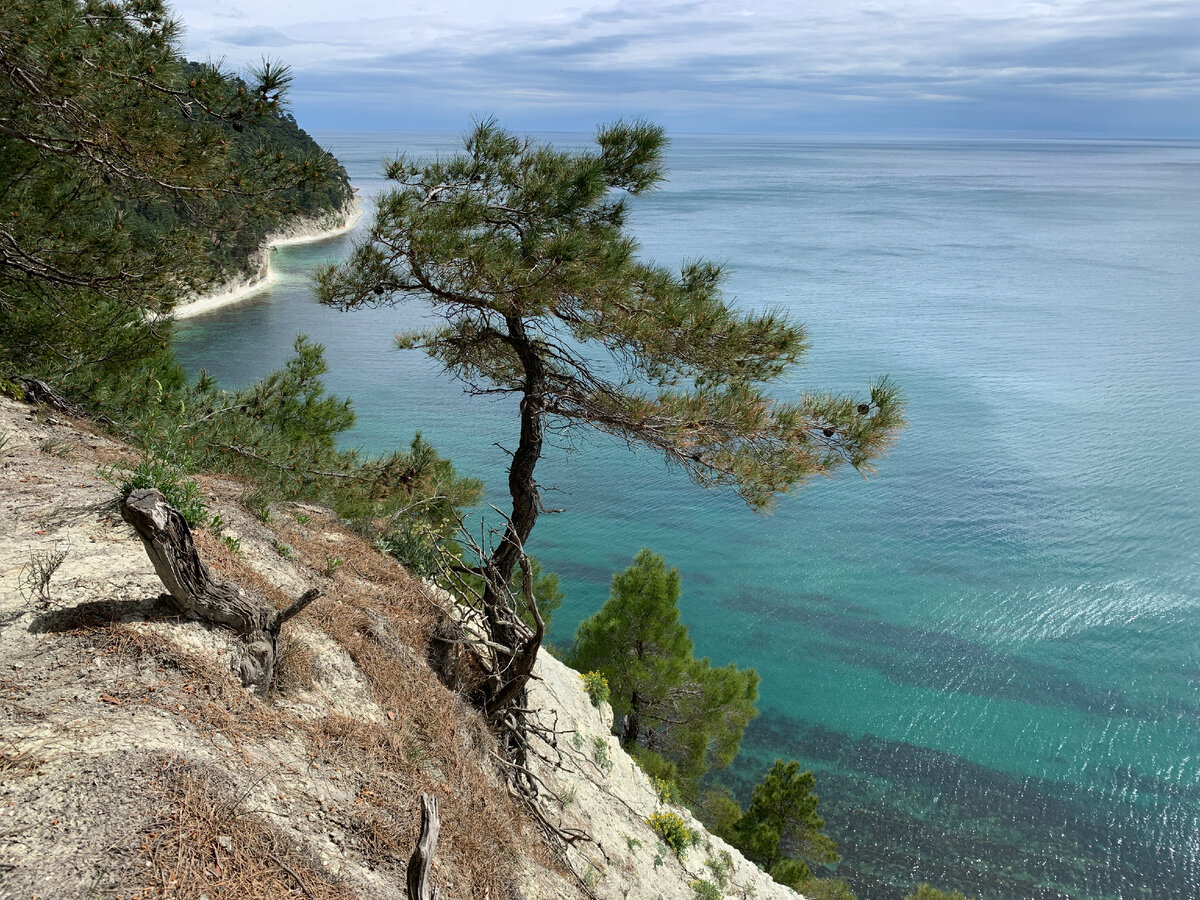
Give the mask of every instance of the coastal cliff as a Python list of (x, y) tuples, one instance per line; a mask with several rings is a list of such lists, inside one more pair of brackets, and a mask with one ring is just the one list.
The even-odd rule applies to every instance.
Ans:
[(202, 314), (242, 300), (267, 287), (274, 281), (274, 274), (271, 267), (271, 253), (277, 247), (321, 241), (349, 233), (358, 224), (364, 213), (361, 199), (353, 194), (341, 207), (311, 216), (299, 215), (291, 217), (279, 228), (267, 234), (258, 250), (254, 252), (240, 272), (213, 285), (202, 294), (185, 299), (172, 310), (172, 319), (183, 319)]
[(250, 512), (238, 503), (248, 486), (230, 477), (198, 479), (213, 519), (195, 534), (200, 553), (214, 571), (282, 605), (314, 586), (324, 594), (283, 632), (276, 684), (265, 699), (246, 691), (230, 671), (237, 644), (233, 634), (173, 612), (140, 542), (116, 512), (111, 474), (137, 459), (131, 448), (60, 412), (0, 399), (0, 898), (42, 897), (377, 898), (404, 896), (405, 865), (417, 837), (421, 793), (433, 794), (441, 805), (442, 832), (432, 872), (443, 898), (695, 898), (703, 882), (729, 898), (796, 898), (677, 808), (696, 838), (691, 849), (677, 857), (645, 822), (667, 808), (611, 734), (611, 708), (592, 706), (578, 674), (542, 651), (529, 700), (553, 738), (537, 747), (535, 770), (544, 783), (543, 812), (555, 826), (587, 834), (564, 850), (548, 843), (527, 808), (511, 796), (493, 761), (494, 741), (475, 712), (439, 682), (425, 660), (429, 635), (444, 611), (445, 599), (319, 506), (290, 503)]

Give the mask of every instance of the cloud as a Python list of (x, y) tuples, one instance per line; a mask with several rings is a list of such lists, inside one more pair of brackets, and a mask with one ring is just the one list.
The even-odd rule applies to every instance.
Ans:
[(187, 22), (195, 3), (198, 20), (190, 24), (187, 49), (196, 54), (251, 60), (282, 46), (297, 75), (295, 103), (323, 118), (316, 126), (442, 127), (452, 115), (461, 126), (472, 111), (525, 118), (531, 127), (574, 127), (601, 114), (647, 114), (667, 124), (707, 130), (808, 130), (814, 127), (888, 128), (979, 127), (993, 114), (992, 128), (1052, 127), (1056, 117), (1072, 129), (1111, 131), (1125, 117), (1144, 130), (1148, 108), (1132, 116), (1136, 102), (1149, 98), (1175, 130), (1200, 127), (1200, 13), (1191, 3), (1172, 0), (975, 0), (964, 14), (933, 0), (873, 0), (855, 6), (815, 0), (799, 11), (794, 5), (755, 0), (735, 6), (713, 0), (674, 2), (528, 2), (519, 12), (466, 0), (402, 7), (371, 0), (355, 6), (362, 18), (330, 20), (327, 3), (221, 0), (220, 13), (240, 12), (246, 27), (232, 32), (196, 0), (176, 5)]
[(250, 28), (231, 30), (219, 33), (216, 37), (221, 42), (237, 47), (282, 47), (293, 46), (300, 43), (289, 38), (282, 32), (275, 28), (256, 26)]

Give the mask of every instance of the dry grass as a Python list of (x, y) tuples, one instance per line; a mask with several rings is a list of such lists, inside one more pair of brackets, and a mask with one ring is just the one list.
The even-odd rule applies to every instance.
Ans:
[(18, 747), (15, 743), (5, 741), (0, 744), (0, 773), (6, 776), (15, 775), (29, 775), (37, 772), (43, 761), (34, 755), (30, 749)]
[(357, 791), (351, 826), (361, 843), (361, 851), (380, 869), (397, 868), (410, 854), (419, 830), (419, 794), (428, 791), (439, 798), (442, 826), (437, 855), (438, 878), (454, 884), (457, 897), (505, 897), (519, 858), (546, 856), (519, 803), (511, 797), (489, 758), (496, 745), (477, 714), (440, 684), (416, 654), (387, 646), (388, 640), (380, 640), (381, 623), (364, 609), (343, 612), (322, 625), (350, 654), (367, 679), (374, 700), (386, 711), (386, 722), (375, 722), (334, 715), (309, 723), (307, 740), (315, 764), (349, 773)]
[(221, 775), (167, 759), (151, 787), (161, 801), (158, 823), (145, 836), (142, 849), (151, 862), (153, 883), (141, 893), (141, 899), (198, 900), (202, 895), (223, 900), (283, 900), (302, 896), (315, 900), (354, 900), (356, 895), (344, 884), (332, 880), (315, 865), (293, 849), (281, 831), (244, 808), (244, 802), (233, 793), (231, 785), (221, 782)]
[[(297, 551), (296, 562), (308, 581), (321, 587), (325, 595), (282, 630), (275, 691), (282, 697), (314, 686), (320, 666), (295, 625), (299, 620), (321, 629), (350, 655), (386, 718), (380, 722), (333, 713), (307, 721), (245, 692), (234, 676), (210, 656), (181, 649), (148, 628), (118, 623), (95, 608), (79, 615), (80, 637), (160, 672), (150, 702), (210, 733), (221, 733), (235, 745), (251, 747), (269, 737), (302, 736), (313, 766), (350, 784), (356, 799), (342, 819), (349, 840), (374, 868), (400, 876), (416, 841), (420, 822), (419, 795), (425, 791), (438, 797), (442, 826), (434, 867), (436, 884), (458, 900), (508, 897), (522, 862), (558, 867), (520, 801), (511, 796), (492, 759), (497, 744), (476, 712), (439, 682), (425, 661), (429, 638), (442, 616), (427, 588), (332, 515), (306, 509), (303, 526), (288, 514), (273, 517), (268, 527)], [(349, 888), (329, 882), (291, 850), (280, 834), (245, 810), (207, 774), (175, 766), (158, 779), (168, 812), (145, 846), (154, 864), (155, 884), (142, 898), (216, 898), (351, 897)], [(196, 547), (213, 572), (282, 606), (291, 601), (214, 533), (204, 528), (195, 533)], [(236, 496), (236, 483), (212, 480), (205, 493)], [(332, 556), (343, 562), (334, 569), (327, 562)]]
[(314, 651), (296, 634), (294, 629), (285, 629), (281, 634), (278, 642), (273, 682), (271, 686), (272, 691), (283, 696), (289, 696), (312, 688), (316, 682), (316, 668)]

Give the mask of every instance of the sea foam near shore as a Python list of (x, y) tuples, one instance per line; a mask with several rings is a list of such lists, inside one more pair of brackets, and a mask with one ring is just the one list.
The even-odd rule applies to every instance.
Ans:
[(240, 276), (222, 283), (215, 290), (179, 304), (172, 312), (172, 318), (178, 320), (194, 317), (247, 299), (273, 284), (277, 277), (270, 264), (270, 252), (277, 247), (316, 242), (344, 235), (354, 229), (364, 214), (361, 198), (356, 196), (346, 208), (342, 223), (329, 228), (330, 215), (293, 220), (280, 230), (269, 234), (258, 254), (261, 262), (257, 272)]

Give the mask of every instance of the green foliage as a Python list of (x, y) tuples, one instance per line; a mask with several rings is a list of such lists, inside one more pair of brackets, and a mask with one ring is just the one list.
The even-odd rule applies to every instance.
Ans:
[[(660, 453), (702, 485), (731, 485), (755, 508), (767, 507), (775, 494), (846, 463), (864, 471), (894, 437), (903, 420), (899, 394), (882, 380), (863, 399), (813, 393), (791, 403), (777, 402), (763, 386), (803, 358), (805, 331), (774, 312), (742, 312), (721, 297), (722, 269), (708, 262), (687, 263), (678, 273), (640, 260), (637, 243), (627, 231), (627, 196), (644, 194), (664, 180), (665, 131), (642, 121), (620, 122), (599, 129), (591, 151), (564, 151), (515, 136), (489, 121), (478, 124), (465, 139), (464, 152), (422, 163), (401, 155), (385, 168), (396, 188), (381, 197), (370, 233), (347, 263), (318, 273), (318, 297), (341, 310), (402, 303), (418, 298), (431, 303), (445, 325), (401, 337), (402, 348), (422, 349), (472, 389), (523, 394), (523, 415), (589, 425)], [(540, 437), (530, 433), (529, 451), (540, 454)], [(597, 355), (612, 356), (615, 366), (596, 365)]]
[(678, 790), (675, 782), (667, 779), (651, 776), (650, 781), (659, 802), (668, 805), (675, 805), (679, 804)]
[(922, 883), (917, 886), (916, 890), (905, 897), (905, 900), (970, 900), (965, 895), (958, 891), (952, 891), (948, 892), (937, 889), (926, 883)]
[(705, 879), (697, 879), (691, 882), (695, 900), (720, 900), (723, 896), (723, 892), (719, 886)]
[(176, 47), (179, 29), (160, 0), (14, 0), (0, 7), (0, 237), (0, 369), (37, 374), (80, 398), (99, 380), (127, 375), (130, 367), (165, 353), (168, 328), (157, 316), (228, 268), (239, 268), (283, 214), (301, 210), (307, 193), (349, 198), (344, 172), (308, 138), (279, 142), (280, 129), (287, 130), (280, 102), (287, 74), (270, 65), (251, 84), (211, 65), (185, 64)]
[(733, 844), (733, 830), (742, 815), (742, 811), (732, 793), (727, 787), (719, 785), (705, 789), (700, 795), (696, 807), (696, 813), (710, 832)]
[(304, 133), (281, 105), (290, 72), (268, 61), (246, 81), (210, 65), (184, 62), (177, 49), (179, 29), (161, 0), (17, 0), (0, 6), (0, 318), (0, 383), (11, 386), (14, 375), (28, 373), (49, 381), (141, 449), (146, 460), (123, 481), (157, 485), (196, 524), (205, 514), (188, 473), (217, 471), (246, 478), (259, 516), (269, 518), (269, 500), (303, 499), (325, 503), (369, 533), (381, 525), (384, 539), (435, 544), (453, 530), (455, 509), (478, 500), (482, 485), (459, 476), (418, 434), (409, 447), (379, 458), (337, 448), (337, 439), (354, 423), (349, 401), (326, 394), (322, 380), (326, 367), (321, 346), (300, 337), (287, 365), (246, 389), (227, 392), (206, 375), (191, 384), (171, 356), (169, 311), (180, 298), (245, 265), (264, 237), (290, 214), (329, 214), (352, 197), (345, 171)]
[(199, 486), (181, 467), (159, 458), (142, 459), (133, 469), (126, 470), (114, 467), (103, 467), (99, 473), (111, 483), (117, 484), (121, 498), (127, 497), (134, 490), (152, 488), (159, 490), (164, 496), (169, 504), (179, 511), (191, 528), (203, 527), (209, 520), (207, 506), (202, 502)]
[(677, 856), (684, 856), (693, 842), (693, 836), (680, 815), (670, 811), (658, 811), (648, 817), (645, 821)]
[(715, 856), (710, 856), (705, 859), (705, 866), (713, 876), (713, 881), (717, 887), (723, 890), (729, 886), (733, 862), (732, 856), (726, 851), (722, 850)]
[(731, 830), (732, 841), (748, 858), (762, 866), (775, 880), (794, 887), (812, 876), (807, 864), (831, 865), (839, 860), (834, 843), (823, 831), (825, 823), (817, 814), (818, 796), (814, 793), (815, 781), (811, 771), (799, 771), (799, 762), (777, 760), (753, 791), (748, 808)]
[(591, 671), (580, 674), (592, 705), (598, 709), (610, 700), (610, 688), (607, 680), (601, 672)]
[(458, 478), (452, 465), (418, 434), (407, 449), (376, 457), (338, 448), (337, 440), (355, 421), (350, 401), (326, 394), (323, 379), (326, 368), (322, 346), (299, 337), (293, 355), (280, 370), (239, 391), (225, 391), (206, 374), (190, 385), (174, 365), (144, 365), (121, 382), (102, 385), (93, 395), (99, 410), (125, 437), (143, 448), (148, 464), (186, 483), (186, 472), (217, 471), (245, 477), (250, 484), (241, 503), (266, 523), (271, 518), (271, 504), (278, 501), (303, 500), (325, 504), (393, 551), (409, 542), (423, 541), (432, 555), (434, 546), (453, 532), (456, 508), (476, 502), (483, 488), (477, 480)]
[(593, 743), (596, 763), (603, 771), (607, 772), (611, 770), (614, 764), (610, 753), (608, 744), (604, 737), (600, 736), (594, 736)]
[(756, 713), (758, 677), (754, 670), (739, 670), (734, 664), (716, 669), (707, 659), (695, 659), (687, 628), (679, 620), (680, 577), (677, 570), (667, 568), (662, 557), (643, 549), (625, 572), (614, 575), (610, 599), (594, 616), (579, 624), (570, 661), (575, 668), (602, 672), (610, 684), (614, 712), (625, 720), (621, 730), (622, 743), (629, 748), (639, 744), (676, 765), (679, 778), (695, 778), (709, 770), (726, 766), (735, 757), (745, 725)]
[[(318, 300), (344, 310), (419, 302), (439, 325), (397, 337), (400, 349), (421, 349), (473, 393), (518, 395), (519, 439), (507, 473), (511, 507), (503, 537), (480, 564), (490, 577), (480, 597), (487, 638), (523, 660), (521, 630), (508, 626), (512, 592), (505, 589), (519, 564), (543, 505), (536, 474), (548, 421), (557, 429), (586, 425), (657, 453), (703, 486), (731, 486), (755, 509), (768, 508), (775, 495), (846, 463), (866, 473), (904, 424), (900, 393), (883, 378), (863, 398), (811, 393), (794, 402), (777, 402), (766, 386), (802, 359), (805, 332), (778, 314), (740, 311), (720, 295), (721, 269), (708, 262), (687, 263), (676, 273), (641, 260), (627, 227), (627, 197), (645, 193), (664, 180), (664, 129), (642, 121), (620, 122), (598, 129), (593, 150), (563, 151), (515, 136), (490, 121), (476, 124), (459, 154), (420, 162), (400, 156), (385, 167), (396, 187), (377, 199), (375, 220), (347, 263), (317, 272)], [(688, 653), (660, 656), (665, 668), (684, 666), (651, 705), (619, 690), (606, 668), (615, 696), (623, 698), (634, 723), (624, 736), (626, 746), (642, 738), (692, 773), (729, 763), (757, 695), (757, 676), (692, 659)], [(517, 697), (531, 673), (526, 662), (502, 676), (484, 679), (472, 702), (492, 716)], [(660, 710), (668, 708), (686, 724), (669, 729)]]
[(809, 900), (856, 900), (856, 896), (844, 880), (833, 878), (810, 878), (795, 884), (796, 890)]
[(583, 884), (589, 891), (593, 891), (599, 884), (603, 877), (603, 870), (598, 866), (594, 860), (589, 860), (588, 866), (582, 878)]

